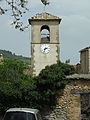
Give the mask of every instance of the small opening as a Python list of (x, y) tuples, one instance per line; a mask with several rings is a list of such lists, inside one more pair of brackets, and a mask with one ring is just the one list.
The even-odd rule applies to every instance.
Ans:
[(41, 27), (41, 43), (49, 43), (50, 41), (50, 30), (48, 26), (46, 25), (45, 25)]

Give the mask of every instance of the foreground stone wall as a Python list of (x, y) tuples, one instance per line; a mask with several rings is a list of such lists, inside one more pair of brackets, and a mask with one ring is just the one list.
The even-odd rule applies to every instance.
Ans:
[(74, 86), (73, 82), (71, 85), (71, 83), (69, 84), (65, 87), (63, 94), (65, 94), (58, 99), (60, 101), (58, 103), (60, 108), (64, 108), (66, 110), (67, 114), (69, 120), (80, 120), (80, 115), (81, 111), (80, 106), (80, 94), (71, 94), (71, 89), (75, 89), (76, 88), (77, 90), (77, 86)]
[(86, 94), (90, 92), (90, 80), (86, 78), (80, 77), (79, 78), (77, 77), (75, 78), (70, 78), (68, 85), (66, 85), (65, 89), (63, 91), (63, 96), (59, 97), (58, 100), (58, 107), (66, 110), (67, 116), (68, 119), (71, 120), (81, 120), (81, 96), (80, 98), (81, 94), (86, 93)]
[(90, 114), (89, 116), (90, 112), (87, 114), (82, 114), (81, 111), (85, 109), (87, 109), (87, 110), (85, 111), (88, 113), (88, 111), (87, 111), (89, 108), (89, 111), (90, 111), (90, 104), (90, 100), (88, 100), (90, 97), (90, 74), (79, 74), (75, 75), (67, 77), (68, 81), (68, 83), (65, 88), (64, 90), (60, 90), (59, 92), (60, 94), (57, 99), (58, 103), (56, 108), (44, 116), (44, 119), (47, 120), (90, 120)]
[(46, 112), (47, 113), (43, 116), (43, 120), (68, 120), (65, 109), (58, 108), (54, 108), (56, 109)]

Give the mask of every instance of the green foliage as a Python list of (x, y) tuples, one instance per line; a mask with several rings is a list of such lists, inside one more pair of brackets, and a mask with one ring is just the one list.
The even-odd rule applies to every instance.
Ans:
[(74, 67), (68, 64), (63, 63), (59, 62), (58, 63), (50, 66), (48, 66), (44, 69), (43, 69), (39, 75), (36, 79), (37, 79), (37, 85), (39, 94), (41, 95), (40, 102), (42, 105), (43, 106), (52, 106), (56, 105), (56, 98), (58, 94), (57, 95), (57, 90), (64, 88), (67, 83), (66, 79), (66, 75), (69, 75), (74, 73), (75, 71)]
[(25, 74), (24, 76), (23, 71), (24, 70), (26, 66), (25, 65), (22, 61), (14, 60), (4, 60), (2, 65), (1, 63), (0, 66), (0, 81), (13, 81), (23, 79), (25, 78)]
[[(32, 75), (24, 74), (23, 71), (27, 66), (21, 61), (13, 60), (4, 60), (2, 65), (1, 63), (0, 66), (0, 112), (2, 112), (11, 107), (37, 107), (36, 104), (37, 106), (36, 102), (38, 97), (38, 93), (36, 89), (37, 88), (36, 85), (36, 81), (34, 80), (33, 79)], [(33, 102), (34, 100), (34, 104)]]
[(73, 66), (59, 62), (56, 64), (49, 66), (48, 66), (40, 72), (39, 76), (33, 77), (32, 75), (28, 74), (24, 74), (23, 71), (28, 67), (22, 61), (14, 60), (4, 60), (2, 64), (0, 64), (0, 112), (2, 112), (11, 107), (26, 107), (37, 108), (41, 109), (42, 108), (55, 106), (56, 104), (57, 91), (64, 88), (67, 83), (66, 76), (66, 75), (73, 74), (75, 71)]
[(21, 80), (5, 82), (0, 81), (0, 106), (3, 106), (1, 107), (0, 108), (0, 112), (2, 112), (9, 108), (14, 107), (34, 107), (36, 106), (36, 102), (38, 94), (36, 90), (36, 86), (34, 82), (30, 77), (29, 80)]

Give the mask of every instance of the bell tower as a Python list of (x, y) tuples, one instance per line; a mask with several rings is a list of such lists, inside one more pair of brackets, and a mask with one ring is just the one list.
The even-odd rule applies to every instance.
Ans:
[(29, 19), (29, 23), (31, 26), (31, 42), (32, 40), (31, 45), (31, 59), (33, 71), (33, 74), (37, 75), (39, 74), (41, 70), (45, 68), (45, 66), (50, 65), (57, 63), (57, 61), (58, 61), (60, 57), (59, 58), (60, 53), (60, 49), (59, 46), (60, 48), (59, 37), (59, 25), (61, 21), (61, 18), (58, 17), (45, 12), (44, 13), (38, 14), (37, 15), (32, 17)]

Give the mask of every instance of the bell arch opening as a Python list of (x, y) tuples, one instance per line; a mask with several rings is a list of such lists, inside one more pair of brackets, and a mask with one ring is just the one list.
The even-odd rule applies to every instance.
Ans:
[(41, 34), (41, 43), (50, 43), (50, 29), (47, 25), (43, 25), (41, 28), (40, 32)]

